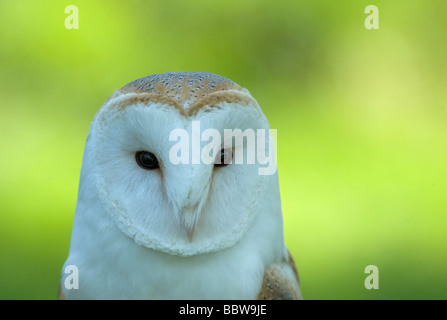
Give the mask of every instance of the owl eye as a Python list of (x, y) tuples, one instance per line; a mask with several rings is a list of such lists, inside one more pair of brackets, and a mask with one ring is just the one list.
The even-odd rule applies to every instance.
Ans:
[(226, 166), (232, 162), (232, 150), (229, 148), (225, 149), (221, 149), (219, 153), (217, 155), (214, 162), (214, 166), (217, 167), (222, 167)]
[(155, 155), (153, 153), (146, 151), (140, 151), (136, 152), (135, 157), (137, 164), (142, 168), (146, 170), (153, 170), (159, 168), (159, 164), (157, 159)]

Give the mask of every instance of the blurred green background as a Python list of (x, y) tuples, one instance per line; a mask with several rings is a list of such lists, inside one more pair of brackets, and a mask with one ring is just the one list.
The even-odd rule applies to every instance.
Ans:
[[(60, 271), (68, 252), (84, 144), (90, 123), (99, 107), (114, 90), (137, 78), (169, 71), (207, 71), (225, 76), (250, 89), (278, 134), (278, 164), (283, 206), (286, 241), (299, 267), (303, 294), (306, 299), (447, 299), (447, 293), (447, 62), (447, 2), (443, 0), (304, 1), (228, 0), (202, 1), (95, 1), (77, 0), (61, 1), (1, 0), (0, 5), (0, 148), (0, 299), (52, 299), (56, 297)], [(379, 268), (379, 290), (366, 290), (364, 268), (371, 263)], [(379, 30), (367, 30), (364, 26), (366, 5), (375, 4), (379, 10)], [(66, 5), (76, 5), (79, 10), (79, 30), (67, 30), (64, 25)]]

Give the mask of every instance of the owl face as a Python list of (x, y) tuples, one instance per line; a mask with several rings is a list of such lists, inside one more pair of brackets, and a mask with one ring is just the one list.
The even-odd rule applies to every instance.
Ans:
[[(102, 206), (121, 231), (140, 245), (174, 255), (188, 256), (220, 250), (233, 245), (241, 239), (255, 217), (259, 203), (266, 191), (266, 187), (273, 176), (260, 174), (261, 162), (252, 160), (253, 153), (265, 147), (267, 155), (273, 153), (268, 137), (269, 126), (265, 117), (256, 102), (247, 91), (228, 79), (207, 73), (169, 73), (151, 76), (134, 81), (113, 94), (100, 109), (92, 124), (86, 146), (92, 156), (92, 174), (88, 176), (96, 186)], [(252, 148), (250, 139), (260, 137), (259, 132), (267, 134), (265, 145)], [(239, 162), (234, 161), (237, 154)]]

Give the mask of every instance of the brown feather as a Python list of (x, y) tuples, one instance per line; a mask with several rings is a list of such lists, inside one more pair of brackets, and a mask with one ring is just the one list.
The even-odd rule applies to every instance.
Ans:
[(132, 93), (137, 95), (130, 95), (123, 100), (121, 100), (117, 106), (121, 110), (136, 103), (148, 104), (149, 102), (160, 103), (171, 106), (178, 110), (183, 116), (188, 117), (194, 115), (205, 107), (214, 107), (220, 102), (236, 103), (247, 105), (255, 102), (246, 89), (243, 88), (229, 79), (213, 74), (204, 72), (174, 72), (170, 73), (157, 74), (138, 79), (129, 83), (113, 94), (106, 102), (113, 98)]
[(259, 300), (300, 300), (302, 299), (299, 287), (299, 280), (297, 268), (292, 257), (288, 251), (288, 257), (280, 263), (274, 264), (267, 269), (264, 274), (262, 286), (257, 298)]
[(66, 300), (66, 297), (63, 291), (62, 292), (62, 288), (61, 284), (59, 284), (58, 295), (58, 300)]

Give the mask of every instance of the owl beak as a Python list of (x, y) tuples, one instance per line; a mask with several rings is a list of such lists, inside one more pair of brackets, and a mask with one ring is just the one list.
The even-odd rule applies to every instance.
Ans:
[[(204, 166), (182, 166), (178, 166), (166, 176), (166, 191), (178, 219), (180, 228), (184, 230), (186, 239), (192, 243), (194, 239), (194, 234), (201, 216), (203, 207), (207, 201), (211, 181), (212, 167), (208, 168)], [(182, 180), (177, 178), (182, 175)]]
[(194, 231), (198, 220), (200, 216), (200, 211), (201, 211), (198, 207), (198, 203), (194, 206), (187, 206), (183, 208), (180, 213), (181, 220), (183, 228), (186, 232), (186, 234), (187, 238), (190, 243), (193, 241)]
[(194, 227), (190, 229), (187, 229), (187, 237), (189, 242), (192, 243), (194, 231)]
[(193, 242), (194, 232), (202, 214), (202, 209), (207, 200), (209, 188), (209, 184), (205, 184), (198, 188), (192, 181), (191, 185), (192, 190), (189, 191), (187, 195), (183, 198), (178, 207), (177, 215), (180, 219), (181, 225), (184, 230), (185, 230), (187, 239), (190, 243)]

